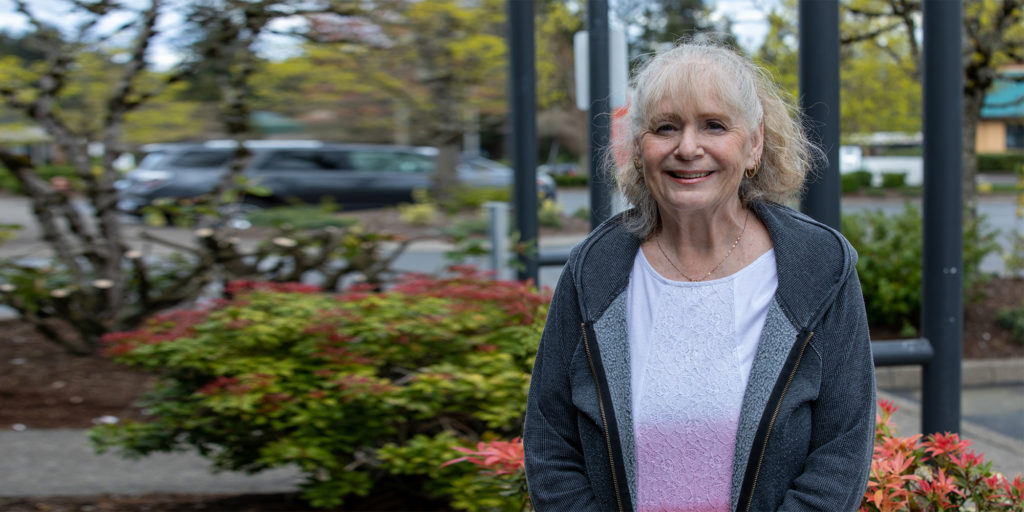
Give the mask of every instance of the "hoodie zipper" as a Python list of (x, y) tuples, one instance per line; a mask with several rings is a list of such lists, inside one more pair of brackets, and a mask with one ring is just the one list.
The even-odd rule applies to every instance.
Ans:
[(619, 512), (624, 512), (615, 466), (614, 456), (612, 450), (612, 445), (606, 413), (600, 386), (590, 347), (586, 329), (586, 324), (581, 324), (584, 344), (585, 349), (594, 380), (595, 384), (599, 408), (603, 425), (603, 431), (605, 438), (614, 490)]
[(794, 365), (789, 375), (785, 385), (776, 404), (761, 447), (756, 468), (754, 473), (746, 506), (744, 510), (749, 512), (752, 504), (758, 478), (760, 472), (768, 442), (776, 420), (785, 397), (799, 367), (805, 350), (814, 334), (814, 331), (808, 333), (801, 347)]

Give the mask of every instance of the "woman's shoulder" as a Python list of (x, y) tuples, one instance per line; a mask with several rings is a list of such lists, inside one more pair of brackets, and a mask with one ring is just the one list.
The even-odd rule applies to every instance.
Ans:
[(756, 203), (753, 208), (767, 227), (777, 252), (806, 257), (821, 258), (834, 261), (842, 266), (856, 264), (856, 253), (852, 246), (839, 231), (790, 207), (773, 203)]
[(641, 242), (638, 236), (627, 229), (624, 220), (629, 213), (625, 211), (608, 218), (595, 228), (571, 250), (568, 262), (570, 266), (574, 265), (584, 269), (613, 265), (624, 260), (628, 260), (630, 267)]

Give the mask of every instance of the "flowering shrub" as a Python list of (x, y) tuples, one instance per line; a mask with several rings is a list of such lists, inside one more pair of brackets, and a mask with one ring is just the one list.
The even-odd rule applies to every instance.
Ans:
[(963, 510), (1024, 512), (1024, 481), (1019, 474), (1013, 481), (991, 470), (991, 462), (984, 461), (983, 457), (968, 449), (970, 442), (950, 433), (930, 435), (923, 438), (920, 434), (906, 438), (897, 437), (889, 423), (896, 408), (891, 402), (881, 400), (876, 425), (876, 439), (869, 482), (860, 510), (865, 512)]
[[(897, 409), (891, 402), (881, 400), (877, 418), (875, 446), (868, 486), (859, 510), (863, 512), (973, 510), (981, 512), (996, 511), (1024, 512), (1024, 481), (1020, 475), (1011, 480), (991, 470), (991, 464), (969, 449), (970, 441), (960, 439), (957, 434), (938, 434), (924, 438), (920, 435), (902, 438), (896, 436), (889, 419)], [(522, 511), (531, 510), (526, 492), (522, 441), (518, 437), (506, 442), (496, 441), (478, 444), (476, 451), (454, 445), (455, 450), (465, 455), (444, 463), (469, 462), (481, 468), (476, 475), (480, 479), (486, 479), (509, 495), (518, 496)]]
[(465, 455), (443, 463), (442, 467), (461, 462), (469, 462), (481, 468), (472, 480), (480, 487), (493, 487), (499, 490), (495, 494), (505, 498), (501, 509), (522, 512), (533, 510), (527, 492), (524, 463), (524, 451), (521, 438), (517, 437), (507, 441), (494, 440), (486, 443), (482, 442), (478, 444), (475, 450), (459, 446), (452, 447)]
[(385, 292), (357, 286), (338, 294), (323, 294), (302, 286), (233, 283), (230, 298), (210, 304), (206, 310), (178, 312), (154, 318), (139, 330), (106, 336), (106, 349), (120, 362), (152, 370), (159, 379), (143, 400), (145, 421), (97, 427), (91, 434), (100, 450), (116, 448), (130, 457), (192, 445), (219, 468), (252, 472), (292, 464), (306, 473), (303, 495), (314, 506), (338, 506), (347, 495), (371, 493), (376, 482), (397, 476), (409, 476), (410, 493), (448, 497), (454, 507), (469, 510), (506, 510), (507, 496), (477, 477), (475, 467), (465, 464), (442, 465), (450, 456), (451, 445), (471, 447), (480, 442), (511, 437), (519, 433), (533, 358), (550, 298), (524, 283), (495, 281), (468, 268), (456, 268), (453, 277), (436, 278), (412, 274)]

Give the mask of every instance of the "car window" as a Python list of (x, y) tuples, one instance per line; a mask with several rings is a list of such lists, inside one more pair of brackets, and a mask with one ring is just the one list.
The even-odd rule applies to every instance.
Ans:
[[(230, 162), (234, 155), (234, 150), (194, 150), (190, 151), (184, 151), (170, 162), (171, 166), (179, 168), (212, 168), (225, 166)], [(163, 163), (163, 160), (157, 163)]]
[(284, 150), (273, 151), (259, 166), (260, 169), (287, 170), (306, 170), (331, 171), (345, 170), (349, 168), (344, 154), (339, 151)]
[(361, 171), (374, 172), (424, 173), (433, 171), (435, 163), (432, 157), (414, 153), (406, 153), (391, 151), (356, 150), (348, 152), (348, 158), (353, 169)]
[(159, 163), (167, 157), (167, 152), (160, 150), (150, 152), (146, 153), (137, 166), (138, 169), (152, 169), (157, 167)]

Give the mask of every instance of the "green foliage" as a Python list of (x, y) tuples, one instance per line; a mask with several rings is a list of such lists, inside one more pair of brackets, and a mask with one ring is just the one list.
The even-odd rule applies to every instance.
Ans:
[(587, 185), (589, 181), (587, 175), (583, 174), (572, 175), (566, 174), (551, 175), (557, 186), (566, 186), (570, 187), (577, 186), (583, 186)]
[(0, 244), (14, 237), (15, 235), (15, 231), (19, 230), (23, 226), (16, 224), (0, 224)]
[(841, 175), (841, 189), (842, 193), (855, 193), (872, 186), (872, 175), (869, 171), (863, 170), (859, 170)]
[[(907, 132), (911, 133), (920, 131), (922, 110), (921, 88), (913, 73), (913, 62), (905, 52), (906, 44), (900, 37), (893, 37), (880, 47), (872, 42), (845, 46), (841, 49), (840, 68), (841, 132), (846, 134), (869, 133), (887, 131)], [(898, 62), (889, 57), (890, 48), (904, 57)], [(843, 34), (861, 30), (844, 24)]]
[(996, 320), (998, 325), (1010, 331), (1012, 340), (1024, 346), (1024, 300), (1018, 307), (1005, 309), (999, 313)]
[(335, 212), (336, 208), (330, 205), (313, 206), (309, 205), (296, 205), (294, 206), (282, 206), (263, 209), (252, 212), (246, 217), (254, 226), (297, 229), (301, 230), (310, 229), (319, 229), (331, 227), (338, 228), (347, 228), (357, 223), (356, 219), (339, 215)]
[(550, 199), (545, 199), (540, 204), (538, 212), (538, 224), (543, 227), (560, 228), (563, 224), (563, 212), (560, 204)]
[(572, 217), (583, 220), (589, 221), (590, 219), (591, 212), (589, 208), (580, 206), (577, 210), (572, 213)]
[(1024, 233), (1017, 233), (1011, 230), (1006, 235), (1010, 238), (1009, 249), (1003, 253), (1003, 259), (1006, 272), (1010, 275), (1019, 278), (1024, 278)]
[[(40, 165), (35, 168), (36, 172), (41, 179), (49, 181), (55, 178), (67, 178), (73, 189), (77, 187), (78, 180), (74, 168), (69, 165)], [(0, 190), (16, 194), (22, 194), (24, 191), (17, 179), (10, 173), (6, 167), (0, 165)]]
[(452, 212), (478, 209), (488, 202), (507, 202), (511, 200), (511, 191), (506, 188), (466, 187), (459, 187), (454, 192), (451, 200), (442, 206), (447, 211)]
[(402, 204), (398, 206), (401, 220), (409, 224), (422, 226), (431, 225), (436, 221), (440, 214), (438, 206), (430, 197), (428, 191), (424, 190), (416, 190), (413, 192), (414, 204)]
[(767, 14), (769, 31), (756, 55), (756, 61), (767, 69), (783, 91), (796, 98), (799, 92), (797, 41), (798, 37), (796, 24), (797, 16), (797, 0), (784, 0), (775, 4)]
[(882, 188), (886, 189), (901, 188), (905, 186), (906, 182), (906, 173), (882, 173)]
[(423, 476), (423, 488), (408, 491), (449, 497), (454, 505), (466, 510), (508, 510), (488, 490), (472, 480), (473, 468), (441, 464), (451, 458), (451, 446), (471, 446), (478, 441), (518, 435), (533, 357), (542, 329), (549, 297), (521, 283), (490, 280), (470, 269), (459, 268), (451, 278), (407, 277), (390, 290), (377, 292), (356, 286), (339, 295), (315, 293), (306, 285), (239, 282), (226, 287), (230, 298), (204, 310), (180, 311), (153, 318), (140, 330), (106, 336), (108, 351), (120, 362), (152, 371), (160, 380), (141, 402), (148, 415), (144, 421), (97, 427), (91, 434), (100, 450), (118, 449), (131, 457), (193, 445), (218, 468), (253, 471), (293, 464), (305, 472), (304, 497), (317, 507), (337, 506), (349, 495), (372, 493), (374, 483), (394, 475)]
[[(844, 215), (842, 219), (842, 231), (860, 255), (857, 266), (870, 324), (900, 329), (906, 335), (914, 335), (920, 326), (923, 224), (920, 210), (908, 202), (901, 213), (888, 216), (880, 210)], [(965, 299), (971, 300), (985, 278), (979, 271), (981, 260), (990, 253), (997, 250), (996, 232), (986, 229), (983, 224), (984, 218), (964, 225), (963, 236), (963, 272)]]
[(1024, 166), (1024, 153), (1015, 153), (1009, 152), (1007, 153), (999, 153), (995, 154), (989, 153), (981, 153), (977, 154), (978, 172), (1011, 172)]
[(440, 213), (436, 204), (430, 203), (417, 203), (415, 204), (404, 204), (398, 205), (401, 220), (411, 225), (424, 226), (432, 225), (438, 218)]

